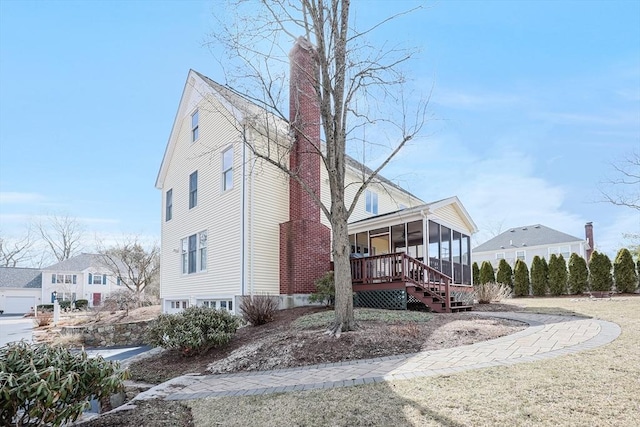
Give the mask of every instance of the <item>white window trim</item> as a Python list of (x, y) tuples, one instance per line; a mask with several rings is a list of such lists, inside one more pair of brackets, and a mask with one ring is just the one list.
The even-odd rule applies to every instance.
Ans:
[[(219, 297), (217, 298), (205, 298), (198, 300), (198, 306), (213, 308), (219, 310), (225, 310), (232, 313), (235, 313), (235, 303), (233, 297)], [(222, 303), (224, 303), (225, 307), (222, 307)]]
[[(366, 212), (374, 215), (378, 215), (379, 209), (378, 198), (378, 194), (371, 190), (367, 189), (365, 192), (365, 210)], [(370, 205), (370, 210), (369, 208)]]
[(169, 189), (165, 192), (165, 222), (170, 221), (173, 217), (173, 194), (172, 189), (173, 188)]
[[(189, 210), (196, 208), (198, 205), (198, 195), (199, 179), (199, 175), (198, 170), (194, 170), (189, 176), (189, 181), (188, 202)], [(192, 178), (195, 174), (195, 191), (192, 187)], [(192, 203), (192, 195), (194, 195), (193, 200), (193, 206)]]
[(518, 256), (519, 251), (520, 252), (523, 253), (523, 257), (524, 258), (521, 260), (526, 262), (526, 250), (516, 250), (515, 253), (515, 260), (520, 259)]
[[(181, 274), (185, 276), (206, 272), (207, 270), (208, 244), (201, 246), (201, 241), (204, 237), (205, 242), (208, 242), (207, 230), (204, 230), (185, 237), (180, 240), (180, 268)], [(189, 238), (196, 235), (195, 256), (196, 267), (194, 272), (189, 272)], [(204, 251), (205, 257), (205, 266), (202, 265), (202, 251)], [(185, 262), (185, 255), (186, 257), (186, 265)]]
[[(191, 115), (191, 141), (192, 143), (198, 140), (199, 138), (199, 109), (196, 109)], [(195, 115), (196, 121), (195, 126), (193, 122), (193, 121)]]
[[(221, 185), (222, 193), (228, 192), (234, 188), (233, 171), (234, 158), (235, 154), (232, 145), (223, 150), (221, 154)], [(229, 152), (231, 150), (231, 163), (226, 169), (224, 164), (225, 160), (225, 154)], [(229, 188), (225, 188), (226, 182), (225, 178), (228, 171), (231, 173), (231, 184)]]
[[(496, 260), (505, 259), (505, 252), (498, 252), (495, 254), (495, 258)], [(499, 256), (500, 255), (502, 256)]]

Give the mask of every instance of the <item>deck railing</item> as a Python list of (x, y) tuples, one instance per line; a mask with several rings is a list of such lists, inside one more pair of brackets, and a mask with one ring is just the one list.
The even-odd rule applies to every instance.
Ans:
[(443, 273), (404, 253), (387, 254), (351, 259), (351, 275), (353, 284), (369, 284), (400, 281), (422, 287), (427, 292), (444, 299), (447, 309), (450, 309), (450, 288), (451, 278)]

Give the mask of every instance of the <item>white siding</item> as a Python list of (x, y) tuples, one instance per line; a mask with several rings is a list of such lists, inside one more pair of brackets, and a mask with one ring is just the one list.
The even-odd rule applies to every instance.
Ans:
[[(189, 106), (177, 120), (176, 141), (173, 152), (165, 161), (170, 161), (163, 184), (162, 195), (161, 297), (166, 299), (208, 295), (215, 289), (215, 293), (236, 294), (240, 291), (242, 245), (238, 244), (241, 236), (241, 205), (242, 135), (236, 124), (217, 101), (210, 99), (203, 99), (194, 91), (187, 91), (194, 99), (182, 100)], [(207, 230), (207, 271), (182, 275), (181, 260), (181, 239)], [(231, 146), (234, 150), (233, 175), (233, 188), (223, 193), (222, 188), (222, 151)], [(198, 170), (197, 205), (189, 210), (189, 175)], [(197, 105), (199, 113), (199, 139), (192, 143), (191, 126), (191, 117)], [(171, 188), (173, 193), (172, 220), (164, 221), (165, 209), (164, 203), (166, 193)]]
[(463, 232), (468, 235), (469, 235), (473, 232), (466, 223), (461, 215), (454, 206), (451, 204), (439, 208), (434, 210), (433, 215), (439, 223), (455, 230)]
[[(504, 253), (504, 259), (512, 265), (515, 265), (516, 256), (516, 252), (525, 251), (525, 261), (528, 267), (531, 267), (532, 260), (536, 256), (543, 257), (548, 261), (550, 258), (549, 249), (555, 249), (561, 246), (570, 246), (570, 253), (577, 253), (579, 256), (584, 257), (584, 246), (579, 242), (570, 242), (570, 243), (539, 246), (528, 247), (510, 248), (501, 249), (493, 251), (477, 252), (473, 251), (472, 261), (475, 262), (480, 266), (483, 261), (487, 261), (491, 262), (493, 266), (497, 268), (500, 260), (496, 258), (496, 253)], [(564, 261), (568, 264), (569, 259), (567, 256)]]
[[(374, 192), (378, 195), (378, 215), (400, 210), (402, 205), (407, 208), (419, 205), (424, 202), (407, 194), (391, 186), (374, 183), (368, 186), (367, 189)], [(347, 172), (345, 178), (345, 201), (347, 210), (353, 201), (358, 190), (363, 180), (353, 169), (347, 167)], [(363, 191), (352, 214), (347, 221), (352, 222), (375, 216), (377, 216), (366, 211), (365, 206), (366, 201), (365, 196), (366, 191)], [(321, 192), (321, 198), (326, 207), (330, 208), (331, 200), (328, 181), (327, 170), (323, 167), (321, 170), (321, 181), (322, 185)], [(330, 228), (330, 223), (324, 214), (321, 214), (321, 222)]]
[(257, 161), (252, 169), (254, 173), (250, 180), (248, 188), (249, 208), (248, 216), (249, 220), (248, 229), (249, 252), (248, 257), (248, 286), (247, 293), (260, 293), (279, 294), (279, 248), (280, 224), (289, 221), (289, 191), (288, 178), (279, 170), (263, 161)]

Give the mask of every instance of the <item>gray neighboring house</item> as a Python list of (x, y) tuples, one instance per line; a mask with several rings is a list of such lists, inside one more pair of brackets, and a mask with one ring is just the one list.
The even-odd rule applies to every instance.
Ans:
[(512, 228), (487, 241), (473, 249), (473, 261), (481, 265), (483, 261), (488, 261), (497, 269), (500, 259), (504, 259), (513, 267), (517, 258), (526, 262), (527, 266), (531, 267), (531, 262), (536, 255), (544, 258), (548, 261), (552, 254), (562, 254), (567, 263), (571, 254), (575, 253), (587, 260), (593, 251), (593, 226), (590, 222), (585, 225), (585, 238), (576, 237), (539, 224)]
[(42, 292), (42, 273), (40, 269), (9, 267), (0, 267), (0, 310), (7, 314), (24, 314), (29, 312), (37, 305), (41, 304)]

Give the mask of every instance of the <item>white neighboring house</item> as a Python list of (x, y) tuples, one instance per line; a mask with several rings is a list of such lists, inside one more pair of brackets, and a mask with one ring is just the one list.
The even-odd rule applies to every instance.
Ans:
[(56, 299), (61, 300), (75, 301), (81, 299), (87, 299), (90, 307), (100, 306), (103, 300), (116, 291), (126, 290), (126, 286), (121, 286), (119, 278), (115, 277), (105, 265), (100, 255), (84, 253), (42, 269), (42, 303), (51, 303), (54, 299), (54, 291)]
[(523, 260), (529, 268), (533, 259), (536, 255), (549, 261), (551, 254), (562, 255), (567, 263), (571, 254), (575, 253), (588, 260), (593, 249), (593, 228), (591, 223), (586, 223), (585, 228), (586, 238), (582, 239), (550, 228), (539, 224), (518, 227), (512, 228), (487, 241), (473, 249), (473, 260), (480, 266), (483, 262), (488, 260), (496, 269), (501, 259), (505, 259), (512, 267), (517, 259)]
[[(330, 205), (328, 172), (314, 153), (322, 145), (319, 139), (319, 108), (309, 105), (310, 96), (304, 94), (305, 84), (292, 79), (292, 93), (300, 97), (291, 103), (299, 109), (290, 113), (298, 125), (290, 128), (290, 124), (274, 117), (233, 90), (217, 83), (190, 69), (156, 182), (156, 188), (162, 191), (160, 294), (164, 312), (176, 312), (193, 305), (202, 305), (235, 312), (241, 296), (267, 293), (281, 296), (282, 306), (305, 304), (307, 295), (315, 290), (314, 280), (330, 269), (330, 249), (331, 233), (329, 221), (298, 183), (286, 177), (274, 166), (255, 157), (246, 144), (262, 149), (266, 148), (264, 122), (269, 121), (270, 138), (280, 144), (285, 154), (273, 150), (270, 155), (303, 165), (302, 169), (309, 172), (304, 179), (326, 205)], [(366, 222), (396, 211), (398, 222), (403, 220), (402, 210), (409, 209), (426, 228), (429, 205), (391, 181), (381, 177), (367, 187), (349, 220), (357, 225), (357, 231), (369, 239)], [(437, 207), (442, 215), (449, 214), (449, 224), (462, 224), (458, 232), (467, 236), (477, 230), (464, 209), (455, 209), (460, 203), (452, 198)], [(353, 159), (347, 158), (345, 196), (348, 207), (360, 184), (371, 171)], [(299, 41), (291, 52), (293, 76), (296, 70), (295, 61), (304, 62), (309, 46)], [(316, 125), (316, 141), (293, 130), (301, 127), (308, 129)], [(287, 151), (293, 145), (291, 158)], [(425, 206), (422, 217), (420, 206)]]
[(41, 270), (28, 268), (6, 267), (0, 267), (0, 310), (7, 314), (23, 314), (31, 312), (36, 306), (42, 303), (42, 275)]

